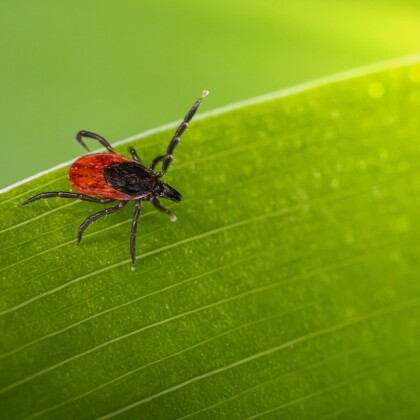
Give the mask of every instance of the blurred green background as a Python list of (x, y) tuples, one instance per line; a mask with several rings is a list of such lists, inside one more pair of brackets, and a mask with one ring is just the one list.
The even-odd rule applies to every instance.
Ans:
[(211, 95), (204, 106), (206, 110), (347, 69), (420, 51), (420, 1), (326, 1), (300, 0), (292, 2), (276, 0), (144, 1), (74, 0), (70, 1), (40, 0), (35, 2), (2, 0), (0, 18), (1, 73), (0, 81), (1, 143), (0, 188), (84, 153), (72, 138), (80, 128), (96, 132), (113, 142), (137, 133), (181, 118), (202, 89), (210, 89)]

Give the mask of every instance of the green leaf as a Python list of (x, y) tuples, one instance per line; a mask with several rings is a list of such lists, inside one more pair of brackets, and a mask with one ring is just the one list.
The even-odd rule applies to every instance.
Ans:
[[(87, 215), (98, 211), (98, 204), (60, 199), (42, 200), (21, 208), (15, 205), (42, 191), (69, 190), (66, 166), (13, 188), (1, 195), (0, 329), (0, 411), (3, 418), (89, 418), (121, 416), (131, 418), (241, 418), (259, 416), (278, 418), (364, 418), (418, 415), (420, 328), (419, 210), (420, 206), (420, 58), (354, 72), (211, 113), (194, 120), (176, 152), (176, 159), (165, 180), (183, 193), (182, 204), (167, 204), (179, 217), (175, 224), (146, 204), (139, 225), (137, 270), (130, 270), (129, 243), (132, 205), (90, 226), (80, 246), (76, 244), (77, 227)], [(146, 162), (164, 151), (173, 131), (171, 126), (130, 142)], [(180, 109), (180, 118), (189, 106)]]

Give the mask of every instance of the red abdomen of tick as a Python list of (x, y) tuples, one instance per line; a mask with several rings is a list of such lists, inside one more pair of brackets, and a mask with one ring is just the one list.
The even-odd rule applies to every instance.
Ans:
[(71, 167), (69, 173), (69, 180), (72, 187), (81, 193), (88, 195), (93, 195), (118, 200), (132, 200), (133, 197), (116, 190), (106, 183), (104, 175), (104, 171), (110, 164), (125, 162), (133, 162), (132, 160), (120, 155), (112, 153), (94, 153), (82, 157), (76, 160)]

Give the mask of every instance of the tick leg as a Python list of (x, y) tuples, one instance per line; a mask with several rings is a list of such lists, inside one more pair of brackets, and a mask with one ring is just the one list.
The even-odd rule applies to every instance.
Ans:
[(56, 197), (65, 198), (79, 199), (84, 201), (88, 201), (102, 204), (106, 204), (115, 201), (114, 199), (102, 198), (97, 198), (82, 194), (77, 193), (61, 192), (45, 192), (34, 196), (25, 201), (20, 205), (25, 205), (32, 202), (40, 199)]
[(162, 206), (157, 198), (153, 198), (151, 201), (151, 202), (155, 208), (159, 211), (167, 214), (168, 215), (169, 215), (171, 221), (176, 221), (177, 219), (176, 215), (169, 210), (165, 208)]
[(187, 128), (189, 123), (192, 119), (200, 105), (204, 97), (208, 95), (209, 91), (203, 91), (201, 96), (193, 105), (184, 118), (183, 122), (180, 124), (168, 146), (166, 153), (163, 159), (162, 169), (156, 174), (158, 178), (162, 177), (167, 171), (173, 159), (172, 155), (176, 147), (180, 141), (181, 136)]
[(90, 216), (81, 224), (79, 228), (77, 238), (79, 244), (80, 242), (85, 229), (87, 228), (89, 224), (103, 216), (105, 216), (113, 213), (119, 210), (125, 206), (128, 202), (129, 201), (120, 201), (118, 205), (113, 207), (110, 207), (106, 209), (96, 213)]
[(151, 162), (153, 163), (151, 163), (149, 168), (152, 170), (154, 170), (155, 166), (161, 161), (165, 158), (165, 155), (161, 155), (157, 157)]
[(136, 259), (136, 246), (137, 226), (138, 218), (139, 218), (141, 211), (141, 201), (136, 199), (135, 204), (135, 212), (133, 218), (131, 231), (130, 246), (130, 250), (132, 262), (132, 270), (134, 270), (134, 267)]
[(98, 141), (102, 145), (110, 152), (112, 153), (116, 153), (112, 147), (108, 142), (107, 140), (97, 134), (90, 132), (82, 130), (77, 133), (75, 138), (78, 143), (82, 145), (88, 152), (89, 150), (88, 148), (82, 139), (84, 137), (94, 139)]
[(133, 159), (134, 160), (140, 163), (142, 163), (140, 158), (138, 156), (134, 148), (132, 147), (128, 147), (128, 150), (131, 155)]

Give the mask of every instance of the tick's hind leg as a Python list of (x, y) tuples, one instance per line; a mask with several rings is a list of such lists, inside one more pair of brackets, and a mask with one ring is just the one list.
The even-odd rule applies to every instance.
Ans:
[(103, 216), (105, 216), (113, 213), (119, 210), (125, 206), (128, 202), (129, 201), (120, 201), (118, 205), (113, 207), (110, 207), (106, 209), (96, 213), (88, 217), (80, 226), (78, 231), (78, 235), (77, 238), (79, 244), (80, 242), (85, 229), (87, 228), (89, 224)]
[(77, 193), (63, 192), (45, 192), (34, 196), (28, 199), (20, 205), (22, 206), (38, 200), (40, 199), (57, 197), (64, 198), (80, 199), (80, 200), (93, 202), (102, 204), (106, 204), (115, 201), (114, 199), (92, 197), (87, 195)]
[(157, 198), (153, 198), (151, 201), (151, 202), (156, 209), (161, 212), (165, 213), (169, 216), (171, 221), (175, 222), (177, 219), (176, 215), (169, 210), (162, 206)]
[(141, 201), (136, 199), (135, 204), (135, 212), (133, 218), (131, 231), (130, 244), (130, 250), (132, 262), (132, 270), (134, 271), (135, 267), (134, 266), (136, 259), (136, 246), (137, 226), (138, 218), (139, 218), (141, 211)]
[(88, 152), (89, 150), (88, 148), (82, 139), (84, 137), (94, 139), (98, 141), (102, 145), (111, 153), (115, 153), (114, 149), (112, 147), (107, 140), (103, 138), (103, 137), (97, 134), (83, 130), (77, 133), (75, 138), (78, 143), (82, 145)]

